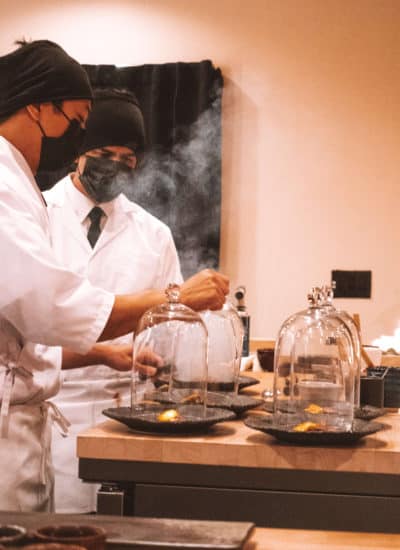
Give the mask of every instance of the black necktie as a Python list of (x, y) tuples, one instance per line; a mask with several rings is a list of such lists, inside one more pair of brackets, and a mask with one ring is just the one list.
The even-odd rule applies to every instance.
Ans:
[(91, 222), (89, 228), (88, 232), (87, 237), (93, 249), (99, 237), (101, 232), (100, 223), (102, 216), (104, 213), (100, 207), (96, 206), (89, 212), (88, 216)]

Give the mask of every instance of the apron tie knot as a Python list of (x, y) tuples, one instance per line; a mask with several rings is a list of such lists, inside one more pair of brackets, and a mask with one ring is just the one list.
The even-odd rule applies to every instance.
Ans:
[(72, 423), (65, 417), (61, 411), (53, 402), (49, 401), (45, 401), (44, 404), (47, 408), (47, 412), (49, 415), (50, 420), (57, 424), (59, 428), (60, 434), (65, 438), (68, 434), (68, 430)]
[(0, 354), (0, 398), (1, 402), (0, 413), (0, 437), (6, 437), (5, 431), (6, 419), (8, 417), (12, 391), (15, 381), (16, 374), (25, 378), (33, 377), (33, 374), (22, 365), (18, 364), (18, 358), (17, 361), (4, 353)]

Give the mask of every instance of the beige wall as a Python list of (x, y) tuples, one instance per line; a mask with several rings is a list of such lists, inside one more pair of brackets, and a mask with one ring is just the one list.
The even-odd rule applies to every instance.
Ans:
[(252, 337), (274, 338), (283, 319), (305, 305), (306, 292), (313, 285), (329, 281), (331, 269), (371, 269), (373, 273), (373, 298), (369, 300), (340, 300), (337, 304), (351, 312), (360, 312), (366, 342), (384, 333), (392, 333), (400, 323), (400, 279), (398, 244), (400, 237), (399, 203), (400, 97), (400, 0), (162, 0), (90, 1), (0, 0), (0, 54), (11, 51), (14, 38), (47, 38), (57, 41), (82, 63), (112, 63), (123, 66), (153, 62), (194, 61), (209, 58), (222, 69), (226, 81), (223, 122), (223, 199), (221, 268), (230, 275), (233, 285), (244, 284), (248, 287), (248, 304), (252, 319)]

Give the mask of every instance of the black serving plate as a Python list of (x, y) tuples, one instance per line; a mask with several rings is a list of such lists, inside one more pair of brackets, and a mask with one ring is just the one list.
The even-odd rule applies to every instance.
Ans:
[(371, 405), (364, 405), (354, 410), (354, 416), (356, 419), (367, 420), (372, 420), (386, 414), (385, 408), (376, 407)]
[[(274, 413), (274, 410), (273, 401), (269, 400), (268, 401), (264, 401), (264, 403), (262, 407), (262, 409), (269, 413)], [(289, 411), (286, 411), (282, 409), (284, 408), (281, 404), (281, 411), (289, 413)]]
[(246, 395), (232, 395), (221, 393), (211, 392), (207, 392), (207, 407), (217, 407), (224, 408), (234, 411), (238, 416), (246, 411), (254, 408), (259, 406), (263, 404), (263, 400)]
[[(364, 405), (354, 410), (354, 418), (362, 420), (372, 420), (380, 416), (383, 416), (386, 412), (385, 408), (380, 408), (369, 405)], [(270, 413), (274, 413), (273, 406), (273, 401), (267, 401), (263, 403), (262, 409)], [(281, 404), (281, 411), (283, 408)], [(290, 412), (286, 411), (288, 413)]]
[[(240, 374), (238, 381), (238, 387), (239, 391), (243, 389), (260, 383), (259, 379), (249, 376), (241, 376)], [(231, 387), (231, 384), (226, 384), (222, 382), (216, 383), (208, 383), (208, 391), (214, 391), (216, 388), (220, 391), (229, 391)], [(153, 382), (156, 388), (158, 388), (164, 385), (168, 385), (169, 380), (167, 376), (161, 376), (153, 380)]]
[(239, 391), (247, 387), (249, 387), (261, 383), (258, 379), (251, 376), (245, 376), (240, 375), (239, 377), (239, 381), (238, 388), (239, 386)]
[(358, 419), (354, 420), (351, 431), (319, 431), (297, 432), (290, 430), (286, 430), (273, 424), (273, 417), (261, 416), (250, 416), (243, 422), (250, 428), (264, 432), (273, 436), (279, 441), (301, 445), (350, 445), (356, 443), (360, 438), (377, 432), (383, 429), (384, 425), (380, 423), (366, 421)]
[[(265, 403), (262, 399), (240, 394), (234, 395), (222, 392), (219, 393), (215, 392), (207, 392), (207, 407), (227, 409), (232, 411), (237, 415), (241, 415), (246, 411), (257, 407)], [(179, 406), (183, 406), (169, 397), (167, 392), (160, 391), (151, 393), (151, 399), (159, 402), (165, 405), (170, 405), (174, 407)]]
[(162, 406), (141, 412), (132, 412), (131, 407), (123, 407), (111, 408), (103, 410), (103, 414), (108, 417), (127, 425), (129, 428), (143, 432), (179, 434), (185, 434), (203, 431), (216, 423), (231, 420), (235, 418), (235, 414), (227, 409), (211, 408), (206, 408), (206, 415), (202, 417), (203, 405), (184, 405), (176, 407), (179, 412), (181, 418), (172, 422), (163, 422), (158, 420), (158, 415), (164, 410), (168, 409), (168, 407)]

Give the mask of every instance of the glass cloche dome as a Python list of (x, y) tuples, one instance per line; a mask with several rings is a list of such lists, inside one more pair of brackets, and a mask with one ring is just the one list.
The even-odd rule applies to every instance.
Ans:
[(238, 390), (238, 381), (243, 342), (244, 332), (243, 325), (235, 307), (227, 300), (221, 310), (212, 311), (208, 310), (202, 312), (201, 316), (207, 328), (208, 334), (208, 390), (214, 392), (227, 392), (232, 394), (236, 394)]
[[(171, 285), (166, 290), (167, 302), (148, 310), (140, 320), (134, 337), (131, 403), (133, 411), (139, 411), (152, 406), (160, 397), (160, 390), (165, 390), (163, 394), (166, 404), (169, 400), (175, 404), (203, 404), (206, 408), (207, 374), (207, 330), (204, 323), (198, 314), (179, 302), (179, 286)], [(164, 388), (160, 387), (164, 383)]]
[(359, 366), (357, 362), (357, 351), (350, 329), (344, 320), (333, 307), (327, 306), (325, 297), (320, 288), (314, 288), (308, 296), (309, 305), (307, 309), (289, 317), (282, 325), (276, 343), (274, 369), (274, 422), (283, 429), (299, 431), (318, 430), (351, 430), (354, 414), (355, 394), (359, 384)]
[(321, 298), (324, 309), (329, 313), (338, 315), (344, 322), (350, 331), (352, 337), (354, 349), (354, 357), (356, 364), (356, 368), (357, 374), (355, 380), (355, 388), (354, 392), (355, 404), (356, 408), (360, 406), (360, 386), (361, 364), (361, 337), (359, 328), (352, 316), (347, 311), (336, 309), (333, 304), (334, 292), (336, 284), (333, 280), (332, 286), (324, 285), (321, 288)]

